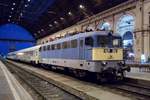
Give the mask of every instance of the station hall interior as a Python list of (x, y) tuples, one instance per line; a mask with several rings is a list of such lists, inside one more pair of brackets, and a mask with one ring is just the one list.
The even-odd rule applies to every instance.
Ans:
[[(150, 0), (0, 0), (0, 100), (149, 100), (150, 98), (150, 22)], [(111, 95), (113, 99), (110, 99)]]

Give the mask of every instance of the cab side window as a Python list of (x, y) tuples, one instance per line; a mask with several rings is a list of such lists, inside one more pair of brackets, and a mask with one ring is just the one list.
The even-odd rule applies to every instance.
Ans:
[(85, 45), (87, 46), (89, 46), (93, 47), (93, 45), (94, 41), (92, 37), (86, 37), (85, 40)]
[(80, 40), (80, 47), (83, 47), (83, 40)]
[(75, 38), (75, 40), (71, 40), (71, 48), (77, 48), (78, 44), (78, 42)]

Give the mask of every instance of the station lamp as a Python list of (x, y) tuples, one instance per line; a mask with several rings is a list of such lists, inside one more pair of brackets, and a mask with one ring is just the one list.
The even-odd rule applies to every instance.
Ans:
[(64, 20), (64, 18), (62, 17), (59, 18), (62, 20)]
[(49, 27), (52, 27), (51, 23), (50, 25), (49, 23)]
[(40, 33), (40, 31), (37, 32)]
[(13, 3), (13, 6), (17, 5), (15, 4), (17, 3)]
[(80, 4), (79, 7), (80, 9), (84, 9), (85, 7), (84, 6)]
[(11, 8), (11, 10), (14, 10), (14, 8)]
[(26, 5), (25, 3), (25, 7), (28, 7), (27, 3)]
[(68, 12), (69, 15), (72, 15), (72, 12)]
[(59, 22), (55, 21), (53, 22), (56, 24)]
[(8, 19), (8, 22), (10, 22), (10, 19)]
[(21, 18), (23, 15), (23, 13), (20, 13)]
[(44, 31), (44, 29), (41, 29), (41, 31)]

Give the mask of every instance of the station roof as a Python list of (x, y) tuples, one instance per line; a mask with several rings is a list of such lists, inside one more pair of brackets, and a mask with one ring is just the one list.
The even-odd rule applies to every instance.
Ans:
[(36, 39), (41, 38), (50, 34), (52, 34), (56, 32), (72, 25), (86, 18), (105, 10), (124, 2), (128, 0), (0, 0), (0, 25), (8, 23), (12, 23), (20, 25), (32, 33), (32, 34)]

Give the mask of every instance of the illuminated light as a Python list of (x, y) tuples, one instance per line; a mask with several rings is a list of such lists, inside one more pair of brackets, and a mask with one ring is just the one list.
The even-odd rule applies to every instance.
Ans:
[(31, 0), (28, 0), (29, 3)]
[(49, 23), (49, 27), (52, 27), (51, 23), (50, 25)]
[(142, 54), (141, 57), (141, 63), (145, 63), (146, 62), (146, 58), (144, 54)]
[(70, 15), (72, 15), (72, 13), (70, 12), (67, 13)]
[(84, 9), (85, 7), (83, 5), (79, 5), (79, 8)]
[(59, 22), (55, 21), (53, 22), (56, 24)]
[(8, 22), (10, 22), (10, 19), (8, 19)]
[(41, 29), (41, 31), (44, 31), (44, 29)]
[(27, 7), (29, 6), (25, 4), (25, 7)]
[(64, 20), (64, 18), (62, 17), (59, 18), (62, 20)]
[(23, 15), (23, 13), (20, 13), (21, 18)]
[(13, 3), (13, 5), (16, 5), (16, 3)]
[(23, 53), (19, 52), (21, 53), (17, 53), (17, 55), (21, 56), (25, 54)]
[(40, 33), (40, 31), (37, 32)]
[(11, 8), (11, 10), (14, 10), (14, 8)]
[(11, 18), (13, 16), (10, 15), (9, 17)]

